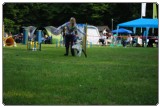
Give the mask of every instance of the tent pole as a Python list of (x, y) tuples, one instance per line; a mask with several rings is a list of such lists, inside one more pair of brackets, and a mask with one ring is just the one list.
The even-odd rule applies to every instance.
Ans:
[(119, 26), (117, 26), (117, 30), (116, 34), (118, 37), (118, 32)]
[(152, 35), (154, 35), (154, 28), (152, 28)]
[(133, 32), (135, 35), (136, 31), (136, 27), (133, 27)]
[(145, 34), (146, 38), (146, 46), (145, 44), (146, 48), (148, 44), (147, 41), (149, 31), (149, 27), (146, 27), (146, 36)]

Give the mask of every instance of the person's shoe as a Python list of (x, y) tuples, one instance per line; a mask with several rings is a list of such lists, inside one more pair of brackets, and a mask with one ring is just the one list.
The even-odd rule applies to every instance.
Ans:
[(68, 56), (68, 54), (64, 54), (64, 56)]

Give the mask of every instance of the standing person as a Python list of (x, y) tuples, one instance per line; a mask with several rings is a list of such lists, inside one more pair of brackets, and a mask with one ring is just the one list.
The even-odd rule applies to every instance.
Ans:
[(72, 56), (75, 56), (74, 49), (72, 49), (73, 44), (75, 41), (77, 33), (76, 19), (73, 17), (71, 17), (69, 22), (66, 23), (59, 27), (58, 26), (58, 31), (60, 29), (64, 29), (66, 26), (66, 30), (65, 33), (66, 31), (65, 38), (65, 43), (66, 53), (63, 55), (68, 56), (69, 52), (69, 48), (70, 46)]

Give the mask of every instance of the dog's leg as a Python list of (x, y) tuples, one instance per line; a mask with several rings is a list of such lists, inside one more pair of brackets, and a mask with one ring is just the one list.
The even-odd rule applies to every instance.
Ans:
[(82, 48), (80, 46), (77, 51), (78, 51), (78, 56), (80, 57), (82, 52)]

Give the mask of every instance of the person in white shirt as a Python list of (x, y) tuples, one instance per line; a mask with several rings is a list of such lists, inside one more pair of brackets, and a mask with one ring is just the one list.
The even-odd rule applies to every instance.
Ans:
[(131, 46), (132, 42), (132, 36), (130, 35), (128, 35), (127, 40), (125, 42), (125, 46), (128, 44), (130, 44)]
[(101, 42), (103, 47), (106, 43), (106, 36), (102, 34), (100, 37), (99, 42), (100, 44)]
[(107, 32), (105, 27), (102, 33), (105, 37), (107, 33)]

